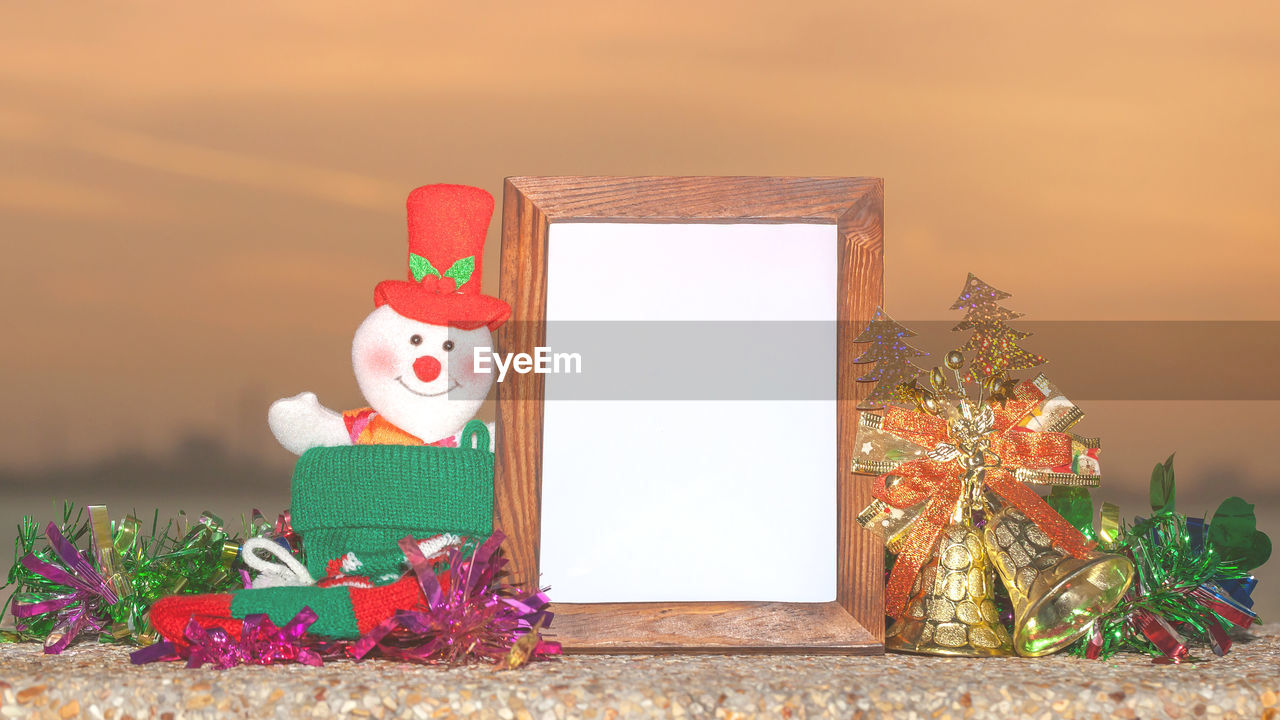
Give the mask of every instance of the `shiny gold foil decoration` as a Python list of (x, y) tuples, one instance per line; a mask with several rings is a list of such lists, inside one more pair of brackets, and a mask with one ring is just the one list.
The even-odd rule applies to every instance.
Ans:
[(495, 671), (516, 669), (527, 664), (532, 657), (541, 639), (541, 634), (545, 616), (537, 621), (530, 631), (515, 641), (506, 655), (497, 662), (494, 668)]
[(943, 369), (939, 366), (935, 366), (930, 370), (929, 377), (931, 388), (936, 392), (941, 392), (947, 390), (947, 381)]
[(1013, 654), (1010, 633), (1001, 623), (993, 598), (996, 577), (979, 533), (964, 523), (956, 522), (945, 529), (931, 557), (917, 574), (905, 614), (890, 627), (886, 635), (885, 648), (891, 651), (962, 657), (1008, 656)]
[(927, 503), (921, 502), (909, 508), (903, 509), (896, 508), (880, 500), (873, 500), (857, 517), (860, 526), (883, 539), (888, 550), (895, 553), (901, 551), (902, 543), (910, 532), (911, 526)]
[(1013, 648), (1020, 656), (1033, 657), (1053, 653), (1067, 646), (1088, 632), (1094, 618), (1111, 610), (1119, 603), (1132, 581), (1134, 569), (1132, 562), (1124, 556), (1091, 551), (1083, 558), (1072, 557), (1053, 545), (1048, 535), (1018, 508), (1006, 507), (988, 521), (983, 534), (983, 543), (1011, 598), (1014, 608)]
[(1019, 425), (1038, 432), (1065, 432), (1080, 422), (1085, 416), (1083, 411), (1065, 396), (1063, 392), (1042, 373), (1034, 378), (1031, 383), (1043, 397), (1029, 412), (1020, 419)]
[(911, 399), (914, 404), (916, 411), (932, 415), (940, 415), (941, 407), (932, 391), (918, 386), (917, 379), (913, 379), (908, 383), (899, 386), (899, 391)]
[(1015, 379), (1002, 379), (998, 378), (992, 378), (990, 393), (988, 398), (989, 402), (998, 403), (1002, 408), (1006, 407), (1008, 402), (1015, 400), (1015, 391), (1020, 382)]
[(1120, 529), (1120, 515), (1118, 506), (1109, 502), (1104, 502), (1101, 509), (1098, 532), (1099, 544), (1106, 549), (1114, 545), (1119, 537)]
[(856, 438), (856, 455), (853, 462), (852, 471), (858, 473), (881, 475), (888, 473), (901, 464), (926, 457), (926, 449), (917, 444), (882, 429), (882, 416), (863, 411), (859, 416), (859, 425)]
[(106, 506), (92, 505), (87, 507), (90, 515), (91, 550), (98, 564), (99, 572), (114, 595), (113, 602), (132, 594), (130, 585), (122, 575), (120, 555), (112, 539), (111, 527)]

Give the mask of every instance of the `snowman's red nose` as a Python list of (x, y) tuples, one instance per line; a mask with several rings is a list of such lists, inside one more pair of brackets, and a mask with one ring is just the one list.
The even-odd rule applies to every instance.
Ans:
[(430, 356), (423, 356), (416, 359), (413, 364), (413, 368), (416, 375), (422, 382), (430, 382), (436, 379), (440, 375), (442, 367), (440, 362), (434, 357)]

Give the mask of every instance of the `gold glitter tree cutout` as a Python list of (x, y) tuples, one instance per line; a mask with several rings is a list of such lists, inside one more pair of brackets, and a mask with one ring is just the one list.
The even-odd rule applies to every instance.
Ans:
[(917, 335), (892, 319), (881, 308), (877, 308), (875, 315), (867, 326), (853, 342), (872, 344), (854, 363), (876, 363), (876, 367), (864, 376), (858, 378), (858, 382), (876, 382), (872, 394), (857, 406), (860, 410), (882, 409), (886, 404), (911, 405), (915, 402), (911, 388), (923, 370), (912, 362), (912, 358), (923, 357), (928, 355), (907, 343), (904, 339)]
[(1030, 333), (1019, 331), (1007, 325), (1007, 321), (1022, 317), (1022, 313), (1015, 312), (1000, 305), (999, 301), (1009, 298), (1011, 294), (994, 288), (969, 272), (964, 288), (950, 309), (966, 311), (964, 318), (952, 331), (972, 330), (972, 334), (961, 349), (972, 353), (966, 382), (976, 382), (989, 377), (1002, 377), (1013, 371), (1031, 368), (1046, 363), (1045, 357), (1026, 351), (1018, 345), (1018, 341), (1030, 337)]

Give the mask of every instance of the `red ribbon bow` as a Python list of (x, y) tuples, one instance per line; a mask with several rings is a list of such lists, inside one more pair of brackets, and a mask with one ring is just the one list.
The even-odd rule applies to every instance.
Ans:
[[(1016, 426), (1015, 422), (1033, 405), (1034, 400), (1009, 401), (1005, 407), (993, 407), (994, 419), (991, 430), (984, 435), (988, 454), (1000, 459), (998, 466), (988, 466), (985, 471), (985, 484), (1009, 504), (1021, 510), (1045, 532), (1056, 546), (1075, 557), (1084, 557), (1093, 544), (1026, 485), (1015, 478), (1013, 470), (1019, 468), (1042, 470), (1070, 463), (1072, 459), (1071, 437), (1065, 433), (1033, 432)], [(902, 544), (886, 587), (886, 614), (896, 618), (904, 614), (911, 587), (922, 566), (929, 558), (961, 497), (966, 470), (961, 461), (921, 458), (898, 466), (875, 480), (873, 496), (894, 507), (905, 509), (926, 500), (927, 504), (913, 522), (908, 536)], [(953, 442), (948, 422), (940, 418), (891, 406), (884, 412), (881, 429), (928, 449)], [(891, 486), (886, 482), (892, 475), (899, 479)]]

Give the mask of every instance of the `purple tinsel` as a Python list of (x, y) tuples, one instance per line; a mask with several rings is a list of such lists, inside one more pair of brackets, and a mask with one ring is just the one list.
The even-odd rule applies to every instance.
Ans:
[[(412, 610), (400, 610), (354, 643), (348, 651), (353, 658), (362, 659), (376, 648), (382, 657), (412, 662), (446, 662), (454, 665), (474, 657), (497, 662), (508, 654), (516, 640), (532, 631), (535, 626), (548, 627), (553, 615), (545, 609), (550, 601), (543, 592), (517, 593), (495, 579), (508, 561), (496, 553), (504, 535), (496, 532), (466, 559), (460, 547), (450, 547), (444, 552), (448, 569), (436, 575), (429, 560), (410, 537), (401, 540), (400, 546), (423, 591), (425, 606)], [(559, 654), (559, 643), (540, 641), (533, 650), (532, 656)]]
[(46, 529), (46, 536), (56, 556), (65, 565), (66, 569), (40, 559), (29, 553), (21, 559), (21, 564), (27, 569), (54, 583), (72, 588), (73, 592), (37, 601), (15, 598), (13, 614), (19, 621), (52, 612), (56, 613), (53, 627), (45, 640), (44, 653), (59, 654), (83, 633), (95, 634), (101, 632), (106, 623), (100, 610), (120, 600), (107, 581), (95, 570), (93, 566), (61, 533), (52, 521)]
[(209, 663), (222, 670), (242, 664), (268, 665), (277, 662), (295, 662), (315, 666), (322, 665), (321, 657), (326, 649), (323, 643), (315, 645), (303, 641), (306, 630), (318, 617), (311, 608), (304, 608), (297, 616), (282, 628), (277, 628), (265, 614), (254, 614), (244, 618), (239, 641), (221, 627), (205, 627), (193, 618), (184, 630), (184, 637), (189, 645), (181, 651), (168, 641), (161, 642), (134, 652), (130, 657), (133, 664), (176, 660), (186, 657), (188, 668), (197, 668)]
[(460, 664), (473, 660), (484, 660), (514, 667), (528, 660), (560, 654), (560, 643), (530, 638), (533, 646), (517, 649), (517, 642), (551, 623), (548, 597), (540, 591), (524, 592), (497, 579), (508, 561), (496, 552), (504, 536), (498, 531), (467, 557), (457, 545), (444, 550), (444, 570), (434, 571), (442, 560), (425, 557), (415, 540), (406, 537), (399, 544), (421, 588), (423, 604), (411, 609), (402, 609), (355, 641), (325, 640), (305, 634), (318, 615), (307, 607), (282, 628), (276, 628), (264, 614), (245, 617), (239, 641), (220, 627), (204, 627), (192, 618), (183, 635), (188, 645), (180, 648), (167, 641), (134, 652), (131, 659), (135, 664), (186, 659), (189, 668), (208, 663), (222, 669), (241, 664), (270, 664), (287, 661), (319, 666), (325, 658), (346, 656), (359, 660), (372, 656), (411, 662)]

